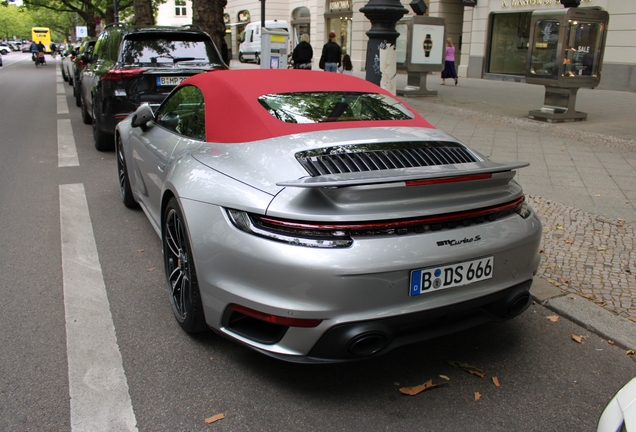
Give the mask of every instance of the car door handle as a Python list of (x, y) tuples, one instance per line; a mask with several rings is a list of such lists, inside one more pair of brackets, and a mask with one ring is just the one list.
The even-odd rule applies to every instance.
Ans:
[(163, 172), (165, 169), (165, 164), (163, 163), (158, 163), (158, 168), (160, 172)]

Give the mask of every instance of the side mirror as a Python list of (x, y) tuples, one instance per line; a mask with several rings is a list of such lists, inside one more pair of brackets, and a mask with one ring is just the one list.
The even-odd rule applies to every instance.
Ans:
[(154, 119), (154, 114), (151, 108), (148, 103), (144, 103), (137, 109), (133, 115), (131, 122), (132, 127), (140, 127), (143, 129), (148, 122)]

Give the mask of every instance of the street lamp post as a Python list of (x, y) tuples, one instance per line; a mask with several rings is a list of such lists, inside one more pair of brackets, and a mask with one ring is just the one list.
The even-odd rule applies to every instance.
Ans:
[(397, 0), (369, 0), (366, 6), (359, 9), (370, 21), (372, 25), (371, 29), (366, 33), (369, 38), (367, 46), (366, 67), (366, 80), (385, 87), (390, 80), (389, 87), (395, 87), (395, 76), (385, 76), (383, 81), (383, 74), (395, 74), (396, 67), (395, 56), (395, 45), (399, 34), (396, 30), (396, 22), (409, 11)]

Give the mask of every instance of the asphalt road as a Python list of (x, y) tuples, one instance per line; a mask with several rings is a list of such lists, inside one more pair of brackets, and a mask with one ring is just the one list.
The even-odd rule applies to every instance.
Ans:
[[(71, 411), (60, 215), (60, 185), (83, 185), (116, 337), (138, 431), (259, 431), (270, 430), (335, 431), (416, 430), (457, 431), (594, 430), (600, 413), (613, 394), (636, 374), (634, 357), (563, 318), (554, 323), (546, 318), (554, 313), (536, 304), (514, 321), (472, 329), (449, 337), (398, 349), (380, 358), (358, 363), (323, 365), (288, 364), (257, 354), (211, 333), (193, 337), (183, 333), (173, 318), (163, 277), (160, 241), (141, 210), (131, 211), (120, 202), (114, 153), (101, 153), (94, 150), (90, 126), (83, 124), (69, 85), (63, 84), (55, 62), (37, 70), (26, 54), (8, 54), (0, 71), (0, 296), (0, 431), (62, 431), (71, 429)], [(60, 119), (70, 119), (79, 166), (58, 167), (58, 123)], [(440, 375), (450, 378), (446, 385), (411, 397), (400, 394), (399, 387), (419, 385), (427, 381), (446, 382)], [(447, 361), (463, 361), (486, 372), (483, 378), (452, 366)], [(70, 114), (58, 114), (57, 91), (61, 88)], [(221, 412), (226, 418), (209, 425), (203, 420)], [(585, 336), (583, 345), (572, 341), (571, 334)], [(112, 424), (105, 423), (102, 430), (115, 430)], [(491, 377), (497, 377), (500, 387), (495, 386)]]

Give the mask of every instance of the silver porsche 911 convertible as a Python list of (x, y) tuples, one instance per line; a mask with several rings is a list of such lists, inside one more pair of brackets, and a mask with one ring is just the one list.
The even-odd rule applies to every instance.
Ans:
[(542, 225), (513, 176), (525, 163), (495, 163), (435, 128), (406, 105), (376, 85), (355, 77), (310, 70), (216, 70), (189, 78), (176, 87), (155, 112), (145, 104), (118, 125), (115, 136), (121, 197), (126, 207), (140, 205), (162, 240), (166, 280), (174, 315), (186, 333), (211, 329), (267, 355), (294, 362), (330, 362), (355, 360), (377, 356), (399, 346), (440, 336), (486, 322), (507, 320), (522, 313), (530, 303), (529, 287), (540, 262), (539, 249)]

